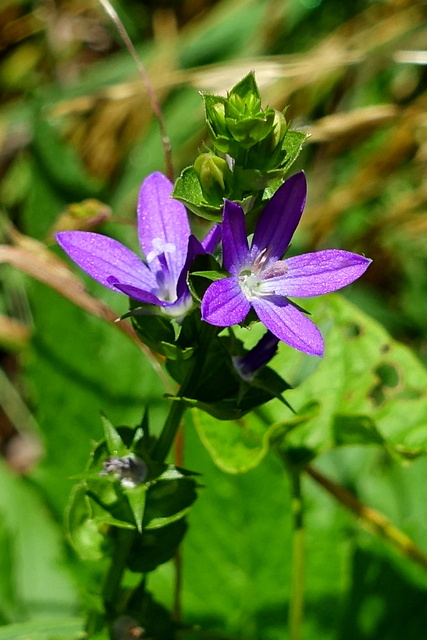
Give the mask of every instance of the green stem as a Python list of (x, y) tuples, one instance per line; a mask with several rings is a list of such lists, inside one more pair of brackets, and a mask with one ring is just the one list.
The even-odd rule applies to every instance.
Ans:
[[(185, 403), (179, 399), (174, 399), (172, 403), (171, 407), (162, 431), (152, 451), (152, 458), (159, 462), (163, 462), (166, 458), (172, 446), (182, 418), (186, 408)], [(206, 355), (206, 349), (209, 342), (218, 331), (216, 327), (203, 322), (199, 345), (192, 364), (185, 379), (182, 384), (178, 393), (178, 398), (183, 398), (192, 387), (200, 382), (200, 373), (203, 366)]]
[[(162, 431), (154, 447), (152, 454), (153, 459), (159, 462), (163, 462), (166, 458), (171, 448), (182, 418), (186, 408), (185, 403), (181, 400), (173, 400), (165, 423)], [(182, 387), (179, 394), (181, 396)]]
[(304, 605), (304, 563), (305, 557), (303, 505), (301, 489), (301, 475), (299, 470), (293, 469), (290, 470), (292, 485), (292, 503), (293, 525), (292, 558), (292, 571), (291, 590), (289, 612), (289, 640), (301, 640), (302, 636), (302, 629)]
[(114, 541), (114, 548), (110, 566), (104, 585), (103, 592), (103, 597), (106, 611), (113, 615), (118, 614), (119, 592), (120, 586), (123, 574), (126, 568), (127, 559), (136, 533), (132, 530), (122, 529), (117, 529)]

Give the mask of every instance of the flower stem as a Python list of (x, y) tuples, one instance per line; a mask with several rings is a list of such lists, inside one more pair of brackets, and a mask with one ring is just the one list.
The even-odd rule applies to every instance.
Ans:
[(172, 446), (186, 408), (186, 404), (180, 399), (185, 396), (187, 392), (200, 383), (200, 376), (204, 363), (209, 342), (218, 330), (217, 328), (206, 323), (202, 323), (202, 328), (200, 336), (200, 341), (193, 361), (176, 397), (172, 401), (171, 407), (162, 431), (152, 451), (152, 458), (159, 462), (163, 462), (166, 458)]
[(304, 604), (304, 562), (305, 558), (303, 504), (301, 489), (301, 475), (300, 470), (291, 467), (290, 471), (292, 486), (292, 503), (291, 503), (293, 518), (292, 562), (292, 570), (291, 589), (289, 611), (289, 640), (301, 640)]
[(185, 404), (180, 398), (172, 401), (171, 407), (162, 431), (152, 451), (152, 459), (160, 462), (164, 462), (172, 446), (182, 418), (186, 408)]
[(135, 535), (134, 530), (121, 529), (117, 529), (114, 539), (114, 548), (108, 573), (103, 588), (103, 598), (106, 610), (109, 614), (114, 616), (118, 614), (119, 592), (122, 577), (125, 570), (128, 557)]

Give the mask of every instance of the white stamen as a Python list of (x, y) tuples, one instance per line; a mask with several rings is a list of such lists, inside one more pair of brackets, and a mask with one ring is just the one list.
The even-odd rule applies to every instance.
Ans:
[(239, 281), (241, 289), (246, 298), (250, 301), (254, 297), (258, 295), (257, 289), (260, 282), (260, 278), (258, 274), (244, 272), (239, 275)]
[(271, 295), (275, 293), (274, 288), (274, 284), (268, 280), (278, 277), (284, 276), (287, 271), (287, 266), (284, 261), (277, 261), (267, 266), (268, 259), (273, 247), (266, 247), (257, 255), (252, 264), (245, 267), (239, 274), (239, 283), (242, 291), (248, 301), (257, 297)]
[(176, 246), (172, 243), (166, 242), (161, 238), (154, 238), (152, 242), (153, 250), (146, 255), (146, 259), (149, 264), (154, 258), (155, 258), (162, 254), (170, 253), (174, 253), (176, 250)]

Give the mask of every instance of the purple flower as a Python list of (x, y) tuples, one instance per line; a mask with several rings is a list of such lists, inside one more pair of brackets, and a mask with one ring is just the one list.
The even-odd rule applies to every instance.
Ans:
[(223, 327), (241, 323), (253, 307), (261, 322), (280, 340), (305, 353), (321, 356), (323, 352), (323, 340), (319, 330), (296, 305), (288, 300), (288, 296), (305, 297), (321, 295), (344, 287), (362, 275), (372, 261), (360, 255), (340, 250), (326, 250), (281, 260), (299, 222), (304, 208), (306, 196), (306, 182), (304, 173), (300, 172), (289, 179), (279, 188), (265, 208), (257, 224), (250, 249), (246, 237), (244, 212), (236, 203), (225, 201), (222, 229), (223, 263), (231, 276), (214, 282), (208, 287), (201, 304), (202, 318), (210, 324)]
[(171, 199), (172, 184), (162, 173), (156, 172), (145, 178), (140, 190), (137, 209), (139, 242), (146, 259), (146, 263), (132, 251), (114, 239), (96, 233), (80, 231), (61, 232), (56, 234), (56, 239), (65, 252), (85, 271), (93, 278), (108, 288), (119, 291), (140, 302), (156, 305), (169, 316), (182, 317), (193, 305), (186, 279), (188, 269), (193, 258), (198, 254), (212, 251), (218, 242), (220, 230), (217, 224), (201, 243), (191, 234), (185, 207), (179, 201)]

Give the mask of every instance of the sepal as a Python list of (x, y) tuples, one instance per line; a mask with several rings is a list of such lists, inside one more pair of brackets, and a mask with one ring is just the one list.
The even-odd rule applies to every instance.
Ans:
[[(105, 438), (94, 447), (84, 479), (73, 490), (66, 516), (69, 539), (76, 552), (85, 559), (98, 561), (105, 555), (111, 542), (109, 532), (116, 529), (134, 531), (134, 544), (138, 547), (155, 547), (156, 551), (149, 564), (153, 568), (173, 556), (185, 530), (185, 525), (177, 525), (185, 517), (197, 497), (198, 484), (192, 472), (152, 460), (149, 453), (154, 441), (149, 437), (148, 416), (146, 412), (140, 426), (133, 429), (126, 427), (114, 427), (108, 419), (103, 417)], [(164, 549), (160, 548), (166, 540), (169, 545)], [(167, 532), (155, 533), (169, 527)]]

